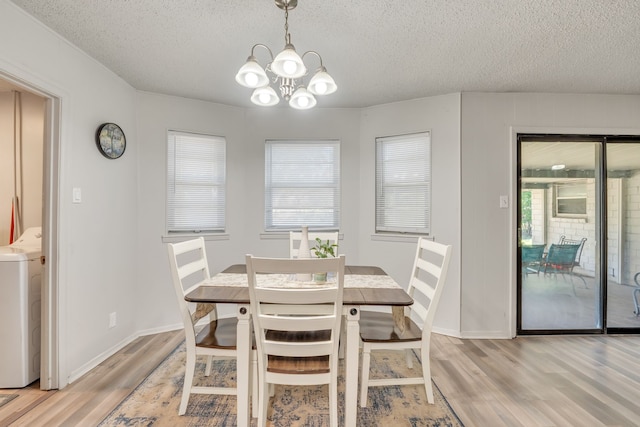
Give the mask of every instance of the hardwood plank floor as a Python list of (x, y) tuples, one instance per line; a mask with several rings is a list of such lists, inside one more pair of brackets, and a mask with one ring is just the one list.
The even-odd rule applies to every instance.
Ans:
[(131, 391), (147, 377), (184, 338), (182, 330), (153, 335), (138, 338), (75, 382), (61, 390), (55, 391), (41, 391), (37, 382), (23, 389), (15, 390), (0, 390), (0, 394), (20, 393), (20, 398), (15, 399), (0, 408), (0, 427), (37, 426), (95, 426), (119, 404)]
[(432, 373), (434, 380), (466, 426), (640, 426), (640, 336), (569, 336), (521, 337), (511, 340), (463, 340), (434, 334), (432, 340)]
[[(432, 338), (432, 372), (434, 380), (458, 415), (466, 426), (640, 426), (640, 336), (569, 336), (521, 337), (511, 340), (465, 340), (434, 334)], [(77, 381), (62, 390), (46, 392), (38, 389), (36, 384), (20, 390), (0, 390), (0, 394), (17, 393), (21, 396), (0, 408), (0, 427), (33, 426), (95, 426), (150, 373), (183, 338), (181, 330), (139, 338)]]

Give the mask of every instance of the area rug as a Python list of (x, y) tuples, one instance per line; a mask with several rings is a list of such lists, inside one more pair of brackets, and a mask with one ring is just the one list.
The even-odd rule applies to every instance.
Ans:
[(18, 394), (0, 394), (0, 407), (8, 403), (15, 398), (18, 397)]
[[(183, 342), (117, 407), (99, 425), (112, 427), (121, 426), (214, 426), (229, 427), (236, 426), (236, 396), (192, 395), (185, 415), (181, 416), (177, 414), (181, 397), (185, 364), (185, 351)], [(358, 408), (358, 426), (417, 427), (461, 427), (462, 423), (434, 383), (435, 404), (429, 406), (424, 388), (420, 386), (390, 386), (369, 388), (368, 408)], [(277, 386), (270, 404), (268, 427), (329, 427), (327, 386)], [(372, 376), (395, 376), (422, 369), (416, 356), (413, 370), (407, 369), (403, 352), (377, 352), (372, 355), (371, 364)], [(194, 382), (200, 385), (224, 385), (235, 384), (235, 361), (214, 361), (211, 377), (204, 377), (204, 359), (198, 360)], [(344, 420), (344, 372), (342, 366), (339, 375), (339, 418)]]

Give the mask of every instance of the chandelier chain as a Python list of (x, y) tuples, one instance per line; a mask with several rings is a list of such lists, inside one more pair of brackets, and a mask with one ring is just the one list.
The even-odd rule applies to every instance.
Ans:
[(288, 26), (288, 2), (286, 2), (285, 5), (285, 44), (289, 43), (290, 41)]

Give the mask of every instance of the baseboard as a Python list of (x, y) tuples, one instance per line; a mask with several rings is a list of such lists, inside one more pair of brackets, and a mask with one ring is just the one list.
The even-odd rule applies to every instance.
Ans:
[(183, 329), (184, 327), (182, 323), (170, 325), (144, 330), (139, 332), (124, 339), (87, 362), (79, 368), (73, 371), (69, 376), (67, 380), (67, 385), (72, 383), (77, 380), (129, 344), (139, 337), (144, 336)]
[(72, 383), (84, 375), (124, 347), (129, 344), (136, 339), (140, 335), (131, 335), (113, 346), (97, 356), (90, 360), (79, 368), (71, 372), (67, 380), (67, 385)]

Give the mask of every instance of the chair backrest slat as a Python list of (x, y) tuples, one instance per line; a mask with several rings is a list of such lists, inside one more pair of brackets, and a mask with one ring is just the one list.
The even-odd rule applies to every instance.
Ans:
[(423, 336), (430, 334), (437, 307), (441, 296), (451, 256), (452, 246), (439, 243), (420, 237), (418, 241), (412, 276), (409, 283), (408, 292), (414, 299), (414, 303), (409, 309), (411, 317), (417, 317), (423, 324)]
[[(329, 356), (337, 359), (337, 344), (339, 337), (343, 298), (345, 257), (317, 259), (260, 258), (247, 255), (246, 260), (252, 315), (258, 353), (264, 355), (259, 359), (259, 363), (268, 363), (268, 356), (306, 357), (311, 356)], [(335, 279), (323, 283), (303, 282), (296, 282), (295, 274), (310, 274), (319, 272), (334, 273)], [(277, 340), (272, 336), (279, 336), (278, 332), (284, 332), (296, 337), (314, 336), (315, 340)], [(328, 331), (322, 340), (317, 339), (318, 331)], [(269, 288), (269, 279), (278, 283)]]
[(188, 345), (195, 346), (195, 324), (201, 319), (209, 315), (209, 321), (217, 319), (216, 304), (191, 304), (192, 310), (184, 297), (196, 284), (185, 283), (187, 278), (194, 282), (198, 282), (210, 278), (204, 238), (199, 238), (177, 243), (167, 244), (170, 267), (174, 288), (185, 330), (185, 337)]

